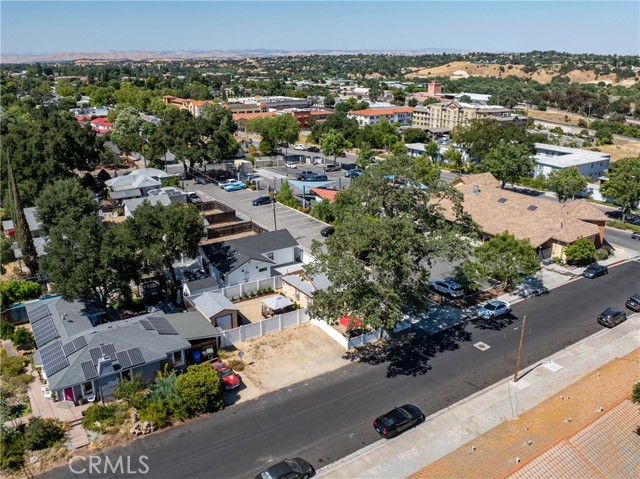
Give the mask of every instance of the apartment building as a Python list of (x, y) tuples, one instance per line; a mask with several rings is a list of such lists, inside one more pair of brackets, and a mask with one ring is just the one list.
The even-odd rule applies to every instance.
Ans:
[(611, 158), (609, 154), (559, 146), (539, 143), (535, 143), (535, 168), (534, 175), (537, 176), (541, 174), (548, 176), (552, 171), (560, 169), (566, 169), (573, 166), (577, 168), (580, 173), (593, 181), (596, 181), (604, 176), (608, 171)]
[(194, 117), (198, 117), (203, 114), (203, 110), (206, 105), (214, 104), (215, 102), (212, 100), (200, 100), (186, 99), (168, 95), (163, 97), (163, 103), (176, 107), (180, 109), (188, 110)]
[(349, 119), (355, 119), (361, 127), (378, 123), (384, 118), (391, 123), (398, 123), (404, 126), (411, 125), (414, 108), (412, 107), (394, 107), (390, 108), (380, 108), (351, 111), (346, 114)]
[(526, 117), (521, 116), (511, 115), (511, 110), (502, 106), (481, 104), (465, 103), (454, 100), (453, 101), (441, 102), (428, 105), (415, 107), (413, 114), (412, 127), (432, 131), (436, 128), (438, 131), (451, 130), (460, 125), (465, 125), (474, 120), (479, 120), (491, 118), (501, 121), (511, 122), (512, 121), (521, 124), (526, 124)]

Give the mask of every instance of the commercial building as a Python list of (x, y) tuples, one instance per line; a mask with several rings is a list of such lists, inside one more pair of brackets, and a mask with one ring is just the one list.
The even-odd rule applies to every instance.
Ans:
[(535, 177), (543, 173), (546, 177), (554, 170), (566, 169), (570, 167), (576, 167), (580, 173), (594, 181), (598, 180), (605, 176), (609, 168), (611, 155), (609, 154), (540, 143), (535, 143)]
[(493, 119), (503, 122), (513, 122), (520, 125), (526, 124), (526, 116), (520, 116), (512, 115), (510, 109), (501, 106), (470, 103), (464, 103), (453, 99), (452, 101), (442, 102), (432, 104), (425, 106), (418, 106), (414, 108), (413, 116), (412, 127), (441, 133), (452, 130), (457, 126), (469, 124), (472, 120)]
[(383, 119), (385, 119), (391, 123), (397, 123), (404, 126), (410, 125), (412, 121), (412, 117), (414, 109), (413, 107), (395, 107), (391, 108), (371, 108), (363, 110), (351, 111), (347, 113), (347, 117), (351, 119), (355, 119), (361, 127), (378, 123)]

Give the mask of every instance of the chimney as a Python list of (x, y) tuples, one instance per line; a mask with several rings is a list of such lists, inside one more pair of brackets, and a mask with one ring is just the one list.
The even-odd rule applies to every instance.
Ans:
[(111, 357), (104, 355), (98, 359), (97, 369), (98, 375), (100, 377), (103, 373), (113, 369)]
[(474, 185), (473, 188), (473, 195), (479, 195), (480, 191), (479, 185)]

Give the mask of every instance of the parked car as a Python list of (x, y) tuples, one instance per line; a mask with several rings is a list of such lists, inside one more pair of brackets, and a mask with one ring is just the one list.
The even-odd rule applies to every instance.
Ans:
[(384, 438), (390, 438), (396, 436), (402, 432), (421, 423), (425, 420), (425, 416), (419, 408), (411, 404), (407, 404), (400, 407), (397, 407), (376, 419), (373, 424), (375, 430)]
[(236, 388), (240, 386), (240, 378), (234, 373), (232, 369), (227, 366), (220, 358), (215, 358), (210, 361), (211, 366), (216, 370), (226, 390), (231, 390)]
[(615, 307), (608, 308), (599, 315), (597, 319), (598, 323), (610, 328), (611, 328), (621, 323), (627, 319), (627, 315), (625, 311)]
[(194, 204), (202, 203), (203, 202), (201, 198), (194, 192), (190, 192), (189, 194), (188, 192), (187, 198), (188, 202)]
[(272, 197), (267, 195), (263, 195), (251, 201), (253, 206), (258, 206), (272, 203)]
[(633, 232), (631, 235), (631, 239), (638, 240), (640, 240), (640, 232)]
[(447, 295), (453, 298), (458, 298), (464, 296), (464, 290), (462, 286), (454, 281), (449, 279), (443, 280), (436, 280), (431, 283), (433, 289), (437, 292), (443, 295)]
[(509, 303), (503, 301), (497, 300), (493, 300), (480, 307), (478, 311), (478, 316), (483, 319), (491, 319), (507, 314), (511, 312), (511, 308)]
[(314, 472), (313, 467), (305, 460), (299, 457), (297, 457), (290, 459), (286, 459), (272, 466), (255, 476), (255, 479), (308, 479)]
[(294, 147), (295, 150), (304, 151), (307, 149), (305, 145), (301, 144), (295, 144)]
[(613, 210), (611, 211), (606, 211), (605, 214), (608, 217), (614, 219), (621, 219), (622, 217), (622, 211), (620, 210)]
[(235, 191), (248, 188), (246, 184), (241, 182), (236, 182), (228, 185), (224, 187), (225, 191), (232, 192), (230, 191)]
[(586, 278), (593, 279), (608, 274), (608, 270), (607, 266), (596, 264), (598, 263), (593, 263), (586, 268), (583, 272), (583, 276)]
[(334, 234), (335, 230), (334, 226), (327, 226), (320, 231), (320, 234), (324, 237), (328, 237)]
[(516, 294), (523, 298), (527, 298), (531, 296), (539, 296), (543, 294), (548, 294), (549, 292), (548, 288), (545, 287), (539, 279), (532, 277), (526, 277), (520, 282), (515, 284), (516, 288)]
[(326, 175), (314, 174), (315, 175), (308, 176), (303, 180), (306, 181), (311, 181), (309, 182), (316, 181), (328, 181), (328, 177)]
[(361, 175), (362, 174), (362, 170), (356, 167), (350, 170), (345, 173), (345, 177), (349, 178), (349, 177), (353, 178)]
[(287, 142), (282, 142), (277, 145), (277, 146), (281, 148), (287, 148), (289, 147), (289, 143)]
[(317, 147), (311, 146), (307, 148), (307, 151), (315, 153), (319, 153), (320, 151), (321, 150)]
[(325, 170), (327, 172), (331, 172), (340, 171), (341, 169), (340, 165), (338, 164), (332, 164), (330, 165), (326, 165)]
[(315, 175), (315, 172), (308, 170), (306, 170), (301, 172), (295, 177), (299, 180), (305, 180), (306, 178), (306, 177)]
[(226, 179), (219, 181), (218, 184), (221, 187), (219, 188), (225, 189), (225, 187), (231, 184), (238, 183), (240, 183), (240, 181), (236, 179)]
[(627, 308), (631, 309), (631, 310), (636, 312), (640, 312), (640, 294), (635, 294), (628, 299), (625, 304)]
[(286, 168), (293, 169), (297, 169), (297, 165), (294, 163), (286, 163)]
[(197, 184), (204, 184), (206, 183), (204, 179), (202, 177), (198, 176), (196, 178), (195, 176), (194, 183)]

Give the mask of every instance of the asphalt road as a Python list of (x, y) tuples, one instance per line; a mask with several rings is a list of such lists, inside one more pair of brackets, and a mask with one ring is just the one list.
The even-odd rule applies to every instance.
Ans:
[(620, 229), (605, 227), (605, 239), (611, 244), (615, 246), (620, 246), (624, 248), (631, 254), (636, 254), (640, 253), (640, 241), (631, 239), (631, 231), (620, 230)]
[[(514, 373), (516, 351), (523, 315), (528, 316), (521, 363), (522, 369), (600, 330), (595, 317), (608, 306), (624, 306), (624, 301), (639, 289), (640, 263), (630, 262), (611, 269), (608, 275), (594, 280), (578, 279), (539, 298), (533, 298), (515, 305), (513, 316), (492, 322), (472, 324), (431, 337), (413, 330), (376, 349), (369, 350), (341, 369), (169, 430), (140, 439), (124, 447), (111, 450), (107, 453), (113, 464), (119, 456), (129, 457), (133, 465), (143, 456), (150, 469), (147, 477), (158, 479), (208, 478), (248, 478), (282, 457), (302, 456), (318, 468), (337, 460), (379, 439), (372, 427), (373, 418), (395, 406), (409, 402), (418, 405), (428, 416)], [(97, 473), (72, 474), (67, 466), (42, 475), (47, 478), (131, 477), (127, 474)], [(483, 352), (473, 345), (481, 341), (491, 347)]]

